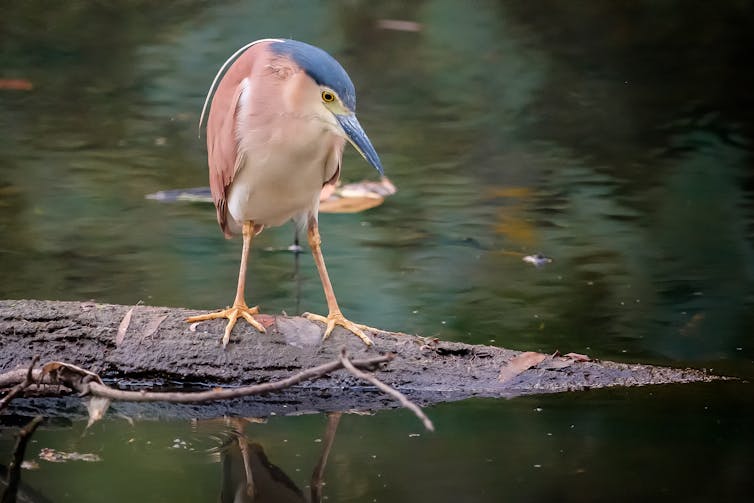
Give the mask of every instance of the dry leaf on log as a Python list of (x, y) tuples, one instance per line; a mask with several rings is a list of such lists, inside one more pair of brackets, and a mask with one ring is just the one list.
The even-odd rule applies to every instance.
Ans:
[(541, 363), (548, 356), (544, 354), (536, 352), (523, 352), (510, 360), (501, 370), (498, 379), (500, 382), (504, 383), (509, 381), (523, 372)]
[(124, 339), (128, 329), (134, 310), (133, 306), (125, 315), (120, 324), (118, 328), (115, 342), (116, 346), (120, 346)]

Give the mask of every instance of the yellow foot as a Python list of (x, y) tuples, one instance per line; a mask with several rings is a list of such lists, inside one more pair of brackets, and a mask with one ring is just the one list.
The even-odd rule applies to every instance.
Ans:
[(250, 324), (260, 333), (265, 333), (265, 327), (252, 316), (259, 313), (258, 306), (249, 308), (247, 305), (242, 303), (229, 308), (208, 314), (189, 317), (185, 320), (191, 323), (222, 318), (227, 318), (228, 322), (222, 340), (223, 347), (225, 347), (229, 341), (231, 332), (239, 316), (244, 318)]
[(319, 322), (326, 325), (326, 329), (323, 337), (323, 341), (329, 337), (336, 325), (340, 326), (351, 332), (360, 338), (367, 346), (371, 346), (373, 344), (370, 338), (364, 334), (364, 330), (371, 330), (380, 331), (368, 326), (354, 323), (345, 318), (340, 312), (330, 313), (327, 317), (306, 312), (308, 313), (303, 313), (303, 316), (312, 321)]

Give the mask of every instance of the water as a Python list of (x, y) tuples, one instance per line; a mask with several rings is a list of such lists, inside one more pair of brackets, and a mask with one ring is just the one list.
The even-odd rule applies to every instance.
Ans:
[[(206, 185), (206, 159), (195, 129), (204, 95), (218, 66), (241, 44), (267, 36), (290, 36), (324, 46), (341, 60), (359, 89), (359, 116), (399, 191), (379, 208), (356, 215), (321, 215), (325, 257), (344, 312), (353, 320), (386, 328), (454, 340), (538, 351), (574, 351), (601, 358), (703, 368), (745, 379), (754, 377), (754, 266), (753, 253), (754, 206), (751, 38), (752, 9), (744, 3), (549, 3), (427, 1), (413, 4), (270, 2), (208, 4), (184, 1), (168, 6), (136, 1), (117, 6), (72, 1), (53, 9), (30, 1), (4, 7), (0, 25), (0, 78), (29, 80), (32, 91), (0, 90), (0, 298), (79, 299), (211, 309), (231, 302), (234, 292), (241, 240), (223, 240), (211, 207), (200, 204), (162, 204), (143, 197), (158, 190)], [(754, 394), (746, 382), (598, 391), (497, 401), (471, 401), (428, 408), (439, 431), (431, 436), (404, 410), (342, 417), (325, 474), (324, 494), (331, 501), (504, 501), (680, 499), (699, 501), (745, 500), (752, 490)], [(234, 458), (224, 446), (232, 437), (229, 425), (142, 422), (110, 417), (85, 432), (83, 423), (49, 425), (37, 432), (27, 454), (34, 459), (43, 447), (99, 454), (102, 462), (39, 463), (39, 469), (23, 471), (24, 482), (52, 501), (214, 501), (223, 487), (223, 470)], [(267, 229), (254, 244), (247, 299), (268, 312), (327, 311), (312, 260), (303, 254), (297, 283), (291, 254), (263, 251), (291, 244), (293, 228)], [(325, 416), (275, 417), (242, 428), (303, 495), (321, 450)], [(349, 149), (343, 175), (350, 181), (374, 176), (371, 169)], [(376, 29), (378, 19), (408, 19), (422, 24), (419, 33)], [(0, 459), (9, 459), (15, 429), (0, 432)], [(554, 261), (537, 269), (521, 258), (540, 251)]]

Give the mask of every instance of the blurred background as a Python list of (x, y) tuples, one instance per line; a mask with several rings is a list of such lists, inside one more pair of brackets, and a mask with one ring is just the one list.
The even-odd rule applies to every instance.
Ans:
[[(197, 138), (199, 112), (216, 70), (238, 47), (261, 37), (289, 37), (313, 43), (333, 54), (347, 69), (357, 88), (359, 117), (399, 192), (365, 213), (320, 216), (325, 258), (343, 311), (352, 320), (396, 331), (523, 350), (577, 352), (604, 359), (706, 368), (744, 381), (701, 385), (594, 391), (502, 401), (469, 401), (429, 408), (439, 432), (427, 436), (409, 413), (386, 411), (371, 417), (343, 415), (323, 491), (333, 501), (574, 501), (660, 497), (696, 501), (741, 500), (752, 491), (754, 394), (746, 379), (754, 378), (754, 172), (752, 168), (754, 7), (745, 1), (526, 2), (508, 1), (350, 1), (2, 2), (0, 21), (0, 298), (60, 299), (212, 309), (232, 303), (241, 242), (222, 238), (211, 204), (161, 203), (144, 197), (159, 190), (208, 185), (204, 140)], [(118, 488), (111, 501), (213, 501), (220, 492), (222, 463), (210, 455), (228, 434), (225, 425), (198, 429), (182, 422), (129, 422), (112, 417), (82, 435), (83, 423), (39, 430), (28, 454), (47, 445), (99, 453), (102, 463), (42, 464), (23, 478), (50, 500), (101, 501), (103, 491)], [(327, 311), (311, 256), (303, 254), (296, 274), (293, 254), (277, 251), (293, 242), (292, 225), (264, 231), (252, 252), (246, 299), (266, 312)], [(297, 485), (304, 488), (317, 456), (325, 417), (275, 417), (246, 431)], [(349, 147), (342, 172), (345, 182), (374, 177), (374, 171)], [(0, 432), (0, 460), (12, 451), (13, 430)], [(553, 260), (539, 269), (521, 259), (538, 252)]]

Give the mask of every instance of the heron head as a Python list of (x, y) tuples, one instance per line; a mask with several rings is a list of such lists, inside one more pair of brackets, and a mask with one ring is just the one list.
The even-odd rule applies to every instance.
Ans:
[(335, 120), (331, 122), (335, 131), (349, 141), (354, 147), (380, 174), (384, 175), (383, 167), (376, 151), (356, 116), (356, 98), (354, 85), (347, 73), (339, 63), (324, 50), (302, 42), (291, 40), (280, 40), (271, 44), (271, 49), (278, 54), (290, 57), (314, 82), (319, 88), (319, 96), (320, 104)]

